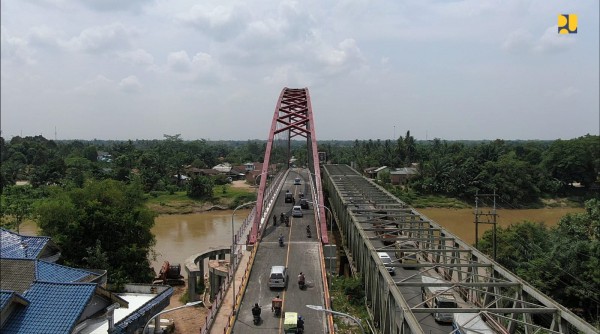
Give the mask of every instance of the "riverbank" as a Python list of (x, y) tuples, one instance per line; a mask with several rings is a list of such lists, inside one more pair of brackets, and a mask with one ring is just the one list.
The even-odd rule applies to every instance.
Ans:
[(232, 181), (231, 184), (215, 186), (213, 189), (213, 197), (210, 201), (202, 200), (197, 200), (189, 198), (184, 191), (172, 193), (166, 192), (152, 192), (149, 197), (146, 203), (147, 207), (156, 213), (160, 215), (189, 214), (205, 212), (215, 210), (225, 210), (234, 208), (241, 203), (251, 201), (256, 199), (255, 188), (251, 186), (242, 180)]

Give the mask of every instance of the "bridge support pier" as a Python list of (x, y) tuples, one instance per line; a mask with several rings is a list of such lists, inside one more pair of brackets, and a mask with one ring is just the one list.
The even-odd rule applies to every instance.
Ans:
[(209, 275), (210, 299), (213, 300), (216, 293), (218, 292), (223, 280), (221, 273), (222, 269), (220, 266), (225, 266), (225, 277), (227, 276), (229, 269), (229, 261), (225, 260), (226, 255), (230, 253), (230, 248), (222, 248), (220, 249), (213, 249), (206, 252), (193, 255), (186, 260), (185, 267), (188, 279), (188, 297), (190, 302), (197, 301), (198, 299), (196, 291), (198, 290), (198, 286), (204, 285), (205, 272), (204, 270), (205, 264), (204, 260), (208, 259)]

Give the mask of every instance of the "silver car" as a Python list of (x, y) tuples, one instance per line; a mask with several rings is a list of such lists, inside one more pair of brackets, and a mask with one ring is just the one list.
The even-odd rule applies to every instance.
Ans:
[(302, 207), (297, 205), (293, 207), (292, 212), (292, 216), (295, 217), (303, 217)]

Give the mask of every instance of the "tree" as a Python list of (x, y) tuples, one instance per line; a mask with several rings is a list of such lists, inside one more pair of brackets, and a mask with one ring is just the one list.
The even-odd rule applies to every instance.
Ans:
[(554, 266), (553, 271), (555, 278), (547, 293), (551, 293), (554, 298), (566, 307), (579, 309), (583, 310), (585, 319), (598, 321), (600, 293), (600, 199), (590, 199), (585, 204), (585, 212), (576, 214), (569, 214), (562, 218), (554, 232), (552, 240), (553, 248), (549, 258)]
[(496, 191), (502, 200), (514, 206), (519, 206), (523, 203), (530, 203), (539, 198), (540, 192), (539, 186), (541, 182), (540, 177), (541, 172), (537, 168), (524, 161), (518, 160), (514, 151), (512, 151), (501, 156), (495, 161), (489, 161), (484, 164), (481, 172), (476, 178), (481, 181), (481, 189), (485, 192), (489, 193)]
[[(578, 214), (569, 214), (562, 218), (556, 228), (548, 229), (543, 225), (528, 222), (511, 225), (507, 228), (497, 228), (498, 262), (561, 304), (576, 311), (589, 321), (597, 323), (600, 306), (598, 302), (600, 298), (600, 199), (587, 200), (585, 205), (586, 211)], [(487, 230), (479, 244), (479, 249), (488, 254), (492, 253), (492, 232)]]
[(192, 177), (189, 183), (187, 192), (187, 196), (198, 199), (208, 199), (212, 198), (213, 192), (214, 183), (211, 178), (203, 176), (196, 176)]
[(28, 185), (22, 186), (11, 186), (5, 187), (2, 196), (2, 203), (0, 212), (3, 218), (4, 218), (9, 222), (5, 225), (10, 228), (16, 228), (18, 234), (19, 232), (19, 227), (24, 220), (30, 217), (32, 210), (32, 205), (34, 196), (32, 187)]
[(134, 183), (128, 185), (112, 180), (88, 181), (84, 187), (65, 191), (57, 191), (47, 199), (41, 202), (36, 211), (37, 222), (43, 234), (50, 236), (62, 250), (63, 260), (67, 265), (87, 268), (105, 263), (108, 267), (98, 268), (108, 270), (108, 279), (110, 283), (137, 282), (148, 282), (153, 278), (154, 274), (149, 262), (149, 256), (153, 256), (154, 237), (151, 232), (154, 222), (155, 214), (147, 209), (143, 203), (143, 194), (139, 185)]
[[(497, 227), (497, 257), (496, 261), (518, 275), (531, 283), (535, 282), (540, 283), (534, 275), (537, 269), (535, 260), (544, 254), (547, 254), (551, 248), (550, 239), (550, 231), (543, 223), (523, 222), (517, 224), (513, 224), (505, 228)], [(489, 255), (493, 254), (493, 234), (491, 230), (486, 231), (479, 242), (479, 249)]]
[(556, 140), (552, 144), (543, 154), (542, 166), (556, 179), (560, 181), (564, 186), (571, 185), (574, 181), (589, 187), (593, 182), (597, 180), (600, 169), (600, 136), (588, 136), (565, 141), (561, 140)]

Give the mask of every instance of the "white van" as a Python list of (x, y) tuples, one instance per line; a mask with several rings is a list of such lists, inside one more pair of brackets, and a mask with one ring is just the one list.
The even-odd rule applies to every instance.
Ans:
[(391, 275), (395, 275), (395, 267), (391, 266), (392, 260), (390, 256), (387, 253), (383, 252), (378, 252), (377, 254), (382, 261), (384, 265), (387, 270)]
[(285, 288), (287, 284), (288, 277), (287, 272), (287, 268), (284, 266), (272, 266), (271, 269), (269, 277), (268, 284), (269, 288)]

